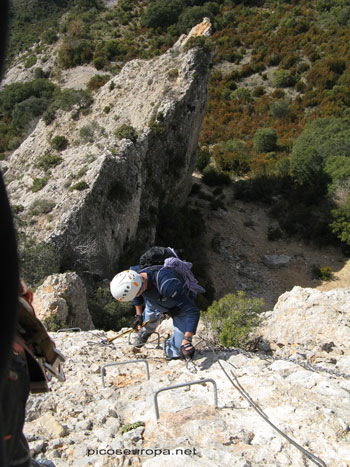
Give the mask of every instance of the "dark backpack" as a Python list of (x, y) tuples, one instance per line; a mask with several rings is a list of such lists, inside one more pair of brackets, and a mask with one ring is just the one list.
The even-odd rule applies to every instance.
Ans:
[(167, 258), (173, 257), (177, 257), (175, 251), (168, 247), (153, 246), (142, 255), (139, 260), (139, 265), (141, 269), (152, 266), (163, 266), (164, 262)]

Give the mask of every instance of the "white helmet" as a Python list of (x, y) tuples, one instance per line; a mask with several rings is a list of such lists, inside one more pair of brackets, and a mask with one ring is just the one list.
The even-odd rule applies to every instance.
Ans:
[(143, 284), (143, 279), (141, 275), (136, 272), (132, 270), (127, 270), (119, 273), (113, 278), (110, 284), (110, 288), (112, 296), (117, 300), (121, 302), (125, 302), (133, 300), (137, 294), (140, 290)]

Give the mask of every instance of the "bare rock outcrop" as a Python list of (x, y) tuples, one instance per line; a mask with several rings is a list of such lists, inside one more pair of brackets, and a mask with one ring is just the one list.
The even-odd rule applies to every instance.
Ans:
[(258, 330), (275, 350), (284, 349), (290, 353), (295, 353), (298, 349), (303, 351), (322, 350), (327, 351), (338, 349), (338, 352), (349, 353), (350, 331), (350, 288), (340, 289), (335, 289), (325, 292), (316, 289), (296, 287), (280, 296), (272, 312), (264, 313), (264, 326)]
[(90, 314), (88, 310), (85, 289), (81, 279), (75, 272), (59, 274), (48, 276), (42, 285), (36, 291), (34, 295), (33, 305), (37, 315), (43, 321), (50, 319), (57, 323), (63, 323), (70, 327), (79, 327), (84, 330), (94, 329), (94, 325)]
[[(59, 111), (55, 120), (47, 126), (41, 119), (32, 133), (12, 155), (7, 165), (6, 178), (11, 204), (16, 206), (21, 218), (24, 231), (38, 242), (44, 241), (54, 245), (59, 251), (63, 265), (79, 272), (82, 277), (86, 274), (109, 278), (116, 270), (120, 256), (126, 244), (136, 238), (140, 241), (150, 243), (154, 240), (156, 219), (160, 208), (170, 202), (176, 206), (183, 204), (190, 190), (192, 173), (195, 165), (199, 133), (206, 106), (211, 53), (204, 47), (187, 48), (182, 37), (174, 46), (163, 55), (149, 61), (135, 60), (127, 63), (118, 75), (114, 77), (96, 92), (90, 113), (74, 120), (70, 112)], [(44, 168), (39, 162), (44, 154), (54, 155), (59, 162), (54, 168)], [(69, 146), (59, 152), (49, 144), (57, 136), (65, 136)], [(123, 124), (133, 128), (135, 134), (121, 140), (120, 130)], [(206, 35), (210, 25), (206, 20), (201, 27)], [(34, 180), (39, 181), (40, 189), (34, 188)]]
[[(157, 347), (157, 339), (149, 340), (139, 354), (134, 354), (126, 336), (116, 340), (111, 345), (101, 346), (101, 340), (116, 334), (97, 331), (73, 334), (61, 333), (54, 337), (58, 348), (66, 355), (65, 369), (67, 380), (62, 384), (53, 381), (50, 393), (31, 396), (28, 406), (25, 429), (32, 451), (37, 458), (45, 457), (54, 461), (56, 467), (84, 465), (120, 466), (126, 464), (153, 467), (168, 465), (211, 466), (284, 466), (303, 467), (312, 463), (304, 454), (266, 423), (266, 418), (310, 453), (322, 460), (318, 465), (346, 467), (350, 461), (349, 441), (350, 425), (349, 324), (348, 289), (323, 294), (316, 290), (297, 288), (281, 297), (278, 304), (259, 331), (293, 354), (295, 341), (300, 341), (300, 348), (309, 349), (327, 343), (312, 367), (301, 365), (278, 354), (279, 346), (272, 356), (230, 349), (216, 352), (228, 376), (232, 373), (249, 396), (260, 408), (256, 411), (231, 383), (219, 365), (215, 356), (202, 339), (206, 334), (200, 329), (196, 338), (195, 373), (189, 371), (182, 360), (165, 361), (162, 350)], [(209, 382), (162, 391), (157, 397), (160, 420), (156, 420), (154, 393), (160, 389), (182, 383), (192, 382), (210, 378), (217, 384), (218, 408), (214, 403), (213, 384)], [(172, 320), (165, 320), (158, 329), (163, 342)], [(104, 388), (101, 379), (101, 367), (108, 363), (125, 361), (126, 365), (105, 367)], [(55, 428), (49, 431), (46, 421), (55, 419)], [(150, 375), (148, 380), (144, 362), (138, 359), (147, 359)], [(130, 358), (136, 362), (132, 366), (129, 362)], [(334, 348), (328, 340), (333, 338)]]

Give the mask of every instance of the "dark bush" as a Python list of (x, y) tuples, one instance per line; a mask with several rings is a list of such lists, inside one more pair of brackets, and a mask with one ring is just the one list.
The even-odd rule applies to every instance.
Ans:
[(209, 164), (211, 156), (210, 151), (205, 147), (198, 149), (197, 163), (196, 166), (199, 171), (202, 172), (207, 165)]
[(134, 144), (137, 140), (137, 135), (136, 131), (132, 126), (127, 124), (123, 124), (116, 130), (114, 134), (119, 139), (130, 139)]
[(266, 128), (257, 131), (254, 135), (253, 140), (253, 145), (256, 152), (260, 153), (264, 153), (273, 151), (276, 147), (277, 137), (275, 129), (271, 128)]
[(147, 27), (155, 28), (159, 27), (161, 28), (165, 28), (177, 22), (184, 5), (182, 0), (154, 0), (147, 7), (142, 14), (141, 19), (142, 24)]
[(207, 166), (203, 171), (203, 175), (202, 180), (206, 185), (213, 186), (230, 185), (231, 181), (230, 177), (226, 174), (220, 172), (213, 167), (209, 166)]
[(88, 308), (94, 324), (97, 329), (101, 329), (106, 331), (111, 330), (117, 331), (124, 327), (131, 327), (134, 315), (134, 308), (132, 303), (120, 303), (113, 299), (109, 290), (98, 288), (92, 296), (88, 300)]
[(65, 136), (57, 135), (50, 141), (50, 145), (51, 145), (53, 149), (60, 151), (64, 150), (66, 149), (68, 145), (68, 141)]
[(19, 234), (19, 247), (20, 269), (21, 275), (31, 287), (36, 287), (49, 275), (60, 272), (60, 262), (58, 253), (54, 246), (43, 242), (36, 244), (33, 239), (31, 239), (23, 234)]

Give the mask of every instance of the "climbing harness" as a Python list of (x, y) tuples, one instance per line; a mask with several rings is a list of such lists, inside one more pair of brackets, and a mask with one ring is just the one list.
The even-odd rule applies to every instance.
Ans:
[[(236, 376), (231, 369), (231, 377), (228, 373), (222, 364), (216, 351), (214, 347), (208, 340), (204, 338), (199, 336), (201, 340), (207, 343), (208, 346), (214, 355), (215, 359), (226, 376), (234, 387), (258, 414), (274, 429), (283, 437), (309, 459), (318, 466), (327, 467), (324, 461), (305, 449), (287, 435), (271, 422), (268, 417), (263, 411), (253, 400), (248, 393), (243, 387), (238, 380)], [(233, 366), (232, 364), (229, 365)]]

